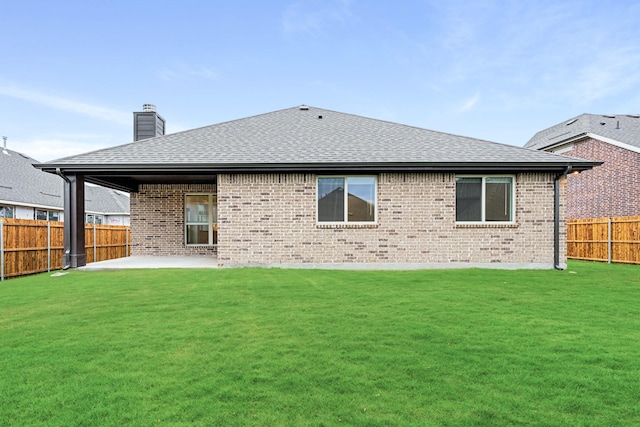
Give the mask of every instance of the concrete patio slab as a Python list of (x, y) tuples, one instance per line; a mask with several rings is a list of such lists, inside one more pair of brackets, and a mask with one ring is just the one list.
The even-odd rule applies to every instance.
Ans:
[(91, 263), (77, 269), (89, 271), (94, 270), (144, 269), (171, 268), (217, 268), (218, 265), (216, 257), (198, 256), (133, 256)]

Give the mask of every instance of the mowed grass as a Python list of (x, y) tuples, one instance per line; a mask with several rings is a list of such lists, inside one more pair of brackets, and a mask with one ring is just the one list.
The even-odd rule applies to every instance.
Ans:
[(59, 278), (44, 274), (0, 283), (0, 425), (113, 426), (127, 425), (320, 426), (502, 425), (587, 426), (640, 425), (640, 267), (571, 262), (567, 271), (505, 271), (481, 270), (423, 271), (337, 271), (258, 269), (212, 270), (128, 270), (105, 272), (72, 272)]

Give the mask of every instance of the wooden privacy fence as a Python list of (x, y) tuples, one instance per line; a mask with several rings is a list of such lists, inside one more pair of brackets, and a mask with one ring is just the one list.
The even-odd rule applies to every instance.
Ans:
[[(0, 219), (0, 279), (54, 270), (61, 269), (64, 250), (64, 224), (59, 222), (13, 219)], [(85, 247), (87, 263), (125, 257), (130, 255), (130, 226), (115, 226), (92, 224), (85, 224)]]
[(640, 216), (632, 217), (600, 218), (593, 219), (567, 220), (567, 257), (573, 259), (640, 264)]

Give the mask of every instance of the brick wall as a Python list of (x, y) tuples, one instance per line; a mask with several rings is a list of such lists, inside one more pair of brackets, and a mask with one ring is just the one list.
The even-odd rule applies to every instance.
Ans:
[(573, 144), (573, 149), (562, 153), (569, 156), (595, 161), (604, 161), (602, 165), (576, 175), (570, 175), (568, 179), (566, 217), (572, 219), (629, 216), (640, 215), (640, 154), (592, 138), (588, 138)]
[[(378, 175), (378, 225), (356, 226), (329, 226), (316, 224), (316, 174), (273, 174), (251, 175), (223, 174), (218, 176), (218, 213), (219, 233), (218, 262), (223, 265), (246, 264), (364, 263), (457, 263), (480, 264), (488, 263), (539, 264), (552, 267), (554, 248), (554, 175), (533, 173), (519, 174), (516, 179), (516, 224), (507, 226), (487, 226), (455, 225), (455, 174), (388, 174)], [(565, 230), (561, 227), (561, 263), (565, 262)]]
[(185, 194), (192, 193), (216, 193), (216, 184), (201, 184), (195, 185), (145, 184), (139, 186), (138, 193), (132, 193), (130, 199), (132, 247), (132, 255), (170, 256), (175, 255), (210, 255), (215, 254), (217, 248), (210, 246), (185, 246), (184, 206)]

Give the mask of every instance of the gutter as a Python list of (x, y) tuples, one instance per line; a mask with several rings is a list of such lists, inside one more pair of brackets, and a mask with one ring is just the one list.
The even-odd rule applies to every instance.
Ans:
[[(71, 227), (68, 223), (70, 220), (70, 191), (65, 188), (64, 195), (64, 211), (65, 217), (63, 233), (64, 231), (64, 245), (63, 266), (63, 270), (68, 270), (71, 266), (70, 259), (71, 231)], [(71, 184), (68, 178), (62, 173), (60, 168), (56, 168), (55, 173), (61, 177), (65, 182), (65, 187), (70, 186)]]
[[(52, 210), (59, 211), (61, 206), (38, 205), (39, 204), (28, 203), (17, 200), (8, 200), (0, 199), (0, 204), (11, 205), (23, 207), (33, 208), (45, 210)], [(55, 197), (60, 197), (59, 195)]]
[(490, 162), (440, 162), (436, 163), (414, 162), (345, 162), (339, 163), (333, 162), (311, 163), (265, 163), (189, 164), (33, 164), (36, 168), (52, 173), (61, 167), (70, 172), (86, 175), (111, 177), (121, 175), (142, 175), (157, 174), (164, 175), (168, 173), (183, 174), (247, 173), (308, 172), (356, 171), (399, 172), (448, 172), (497, 171), (501, 172), (544, 171), (562, 171), (570, 164), (574, 170), (587, 170), (601, 163), (585, 160), (568, 158), (564, 161), (550, 162), (514, 162), (510, 161)]
[(556, 176), (554, 180), (554, 268), (557, 270), (564, 270), (560, 265), (560, 185), (559, 180), (567, 176), (572, 170), (572, 166), (568, 166), (563, 173)]

